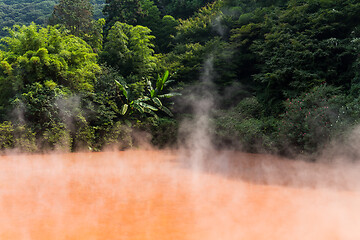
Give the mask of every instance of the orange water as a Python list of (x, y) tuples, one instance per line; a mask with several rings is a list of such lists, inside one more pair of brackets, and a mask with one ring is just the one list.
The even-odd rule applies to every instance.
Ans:
[(298, 163), (281, 160), (260, 155), (250, 155), (236, 153), (213, 155), (214, 160), (203, 169), (194, 171), (186, 159), (179, 160), (179, 155), (168, 152), (146, 151), (132, 151), (115, 153), (89, 153), (0, 157), (0, 240), (30, 239), (43, 240), (64, 239), (68, 240), (115, 239), (148, 240), (203, 240), (312, 239), (316, 240), (347, 239), (360, 239), (360, 195), (357, 190), (352, 176), (358, 176), (353, 172), (340, 171), (335, 167), (322, 166), (318, 164)]

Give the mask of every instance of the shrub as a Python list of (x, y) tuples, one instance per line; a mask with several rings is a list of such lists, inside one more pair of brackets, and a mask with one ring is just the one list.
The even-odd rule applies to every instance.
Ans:
[(12, 123), (7, 121), (6, 121), (0, 124), (0, 150), (2, 150), (12, 148), (14, 147), (14, 127)]
[(84, 149), (93, 150), (93, 149), (95, 145), (95, 131), (94, 127), (90, 126), (86, 119), (80, 114), (79, 116), (78, 114), (75, 124), (75, 128), (76, 128), (72, 133), (73, 137), (73, 146), (72, 150), (74, 151)]
[(236, 147), (240, 146), (241, 149), (246, 151), (253, 152), (265, 151), (276, 152), (276, 139), (274, 139), (274, 132), (276, 131), (277, 121), (273, 118), (265, 116), (264, 111), (262, 107), (255, 97), (251, 97), (244, 99), (236, 106), (228, 110), (224, 110), (218, 113), (218, 114), (215, 118), (215, 124), (216, 128), (215, 132), (217, 141), (217, 144), (225, 142), (228, 146), (221, 146), (224, 147), (233, 146), (234, 143)]
[(350, 111), (345, 111), (344, 107), (351, 101), (342, 94), (339, 88), (338, 88), (324, 84), (323, 85), (316, 87), (311, 91), (293, 99), (288, 99), (285, 103), (285, 113), (281, 115), (281, 120), (279, 129), (279, 136), (283, 144), (283, 148), (287, 148), (289, 144), (294, 147), (297, 151), (307, 153), (313, 153), (325, 145), (335, 136), (340, 132), (344, 132), (351, 124), (352, 120), (351, 121)]
[(70, 152), (71, 150), (72, 143), (72, 139), (69, 132), (64, 125), (59, 123), (59, 124), (52, 127), (47, 128), (44, 133), (43, 136), (43, 141), (40, 147), (44, 150), (50, 150), (61, 151)]
[(38, 148), (36, 144), (36, 134), (28, 127), (24, 125), (18, 125), (14, 130), (14, 135), (15, 139), (14, 144), (16, 148), (22, 152), (35, 152), (39, 149)]
[(35, 134), (31, 129), (24, 125), (17, 125), (17, 126), (12, 123), (8, 121), (6, 121), (0, 124), (0, 150), (12, 149), (15, 148), (20, 151), (23, 152), (35, 152), (37, 149)]
[(161, 148), (167, 147), (171, 147), (175, 145), (177, 141), (177, 136), (179, 125), (177, 121), (173, 119), (167, 118), (160, 118), (151, 126), (152, 144), (154, 145)]
[(113, 126), (106, 128), (101, 147), (103, 148), (110, 147), (115, 147), (118, 149), (124, 149), (129, 148), (133, 146), (132, 129), (121, 121), (117, 121)]

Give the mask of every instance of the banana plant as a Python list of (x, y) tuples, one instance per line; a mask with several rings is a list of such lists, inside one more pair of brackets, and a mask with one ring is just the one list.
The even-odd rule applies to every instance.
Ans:
[(126, 114), (130, 115), (136, 111), (142, 114), (150, 114), (157, 118), (158, 117), (156, 113), (159, 109), (170, 116), (174, 116), (169, 109), (163, 105), (160, 99), (164, 98), (168, 98), (179, 95), (178, 93), (172, 93), (160, 94), (164, 89), (171, 81), (168, 80), (169, 76), (169, 71), (166, 71), (162, 77), (158, 76), (156, 83), (156, 88), (153, 87), (151, 81), (146, 82), (148, 83), (149, 96), (145, 96), (137, 99), (132, 99), (132, 95), (130, 90), (126, 84), (127, 83), (120, 83), (119, 81), (115, 80), (116, 85), (122, 93), (126, 100), (122, 106), (120, 112), (121, 115), (126, 115)]
[(150, 98), (153, 103), (161, 110), (170, 116), (174, 116), (173, 115), (169, 109), (163, 105), (161, 100), (160, 99), (166, 98), (170, 98), (172, 97), (181, 95), (182, 94), (172, 92), (170, 93), (162, 94), (162, 92), (167, 85), (172, 82), (174, 81), (170, 80), (169, 79), (169, 71), (166, 71), (162, 77), (159, 74), (157, 79), (155, 89), (152, 85), (151, 81), (149, 80), (147, 81), (149, 93), (150, 93)]
[(132, 99), (131, 97), (132, 95), (129, 88), (128, 87), (125, 83), (120, 83), (119, 81), (115, 80), (115, 82), (117, 86), (122, 93), (126, 100), (122, 106), (120, 110), (120, 114), (122, 115), (126, 115), (126, 114), (130, 115), (135, 111), (136, 111), (142, 114), (147, 113), (156, 116), (155, 112), (159, 110), (155, 107), (147, 103), (145, 103), (151, 99), (148, 97), (144, 97), (136, 99)]

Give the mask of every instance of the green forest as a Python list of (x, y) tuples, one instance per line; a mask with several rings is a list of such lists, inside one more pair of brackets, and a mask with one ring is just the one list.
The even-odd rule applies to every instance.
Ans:
[(220, 148), (234, 148), (249, 152), (266, 152), (290, 156), (294, 154), (313, 154), (337, 139), (345, 139), (358, 124), (360, 117), (360, 2), (356, 0), (118, 0), (92, 1), (88, 0), (32, 1), (2, 0), (0, 4), (1, 23), (0, 78), (0, 150), (13, 149), (29, 152), (52, 150), (77, 151), (85, 149), (97, 151), (113, 146), (124, 149), (138, 146), (144, 137), (158, 148), (175, 147), (179, 144), (178, 131), (182, 120), (193, 118), (194, 113), (188, 103), (189, 91), (199, 84), (206, 63), (210, 58), (213, 69), (214, 99), (215, 104), (210, 113), (214, 146)]
[[(13, 25), (28, 25), (33, 22), (40, 25), (44, 26), (48, 24), (55, 5), (58, 3), (58, 0), (0, 0), (0, 36), (5, 36), (8, 32), (3, 28), (8, 27), (13, 27)], [(104, 6), (106, 0), (90, 0), (93, 5), (93, 18), (98, 19), (103, 17), (102, 10)]]

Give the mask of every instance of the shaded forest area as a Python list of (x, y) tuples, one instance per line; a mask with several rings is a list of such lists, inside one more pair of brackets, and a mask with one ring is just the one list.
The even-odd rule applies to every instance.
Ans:
[(360, 81), (359, 74), (360, 52), (360, 3), (355, 0), (264, 0), (252, 1), (240, 0), (190, 1), (108, 0), (104, 3), (85, 0), (61, 0), (56, 2), (35, 1), (31, 3), (6, 1), (0, 3), (1, 9), (12, 8), (1, 13), (4, 26), (20, 25), (5, 29), (0, 56), (0, 149), (16, 148), (25, 151), (37, 151), (45, 149), (62, 149), (72, 151), (83, 149), (99, 150), (114, 144), (121, 149), (136, 146), (139, 142), (138, 131), (147, 133), (148, 140), (158, 147), (168, 147), (177, 145), (179, 124), (183, 119), (192, 117), (192, 113), (186, 105), (187, 91), (198, 83), (206, 61), (210, 58), (214, 72), (212, 76), (216, 92), (215, 99), (216, 105), (211, 113), (212, 131), (215, 147), (234, 147), (251, 152), (263, 151), (286, 155), (315, 153), (337, 139), (346, 139), (358, 124), (360, 110), (359, 101)]

